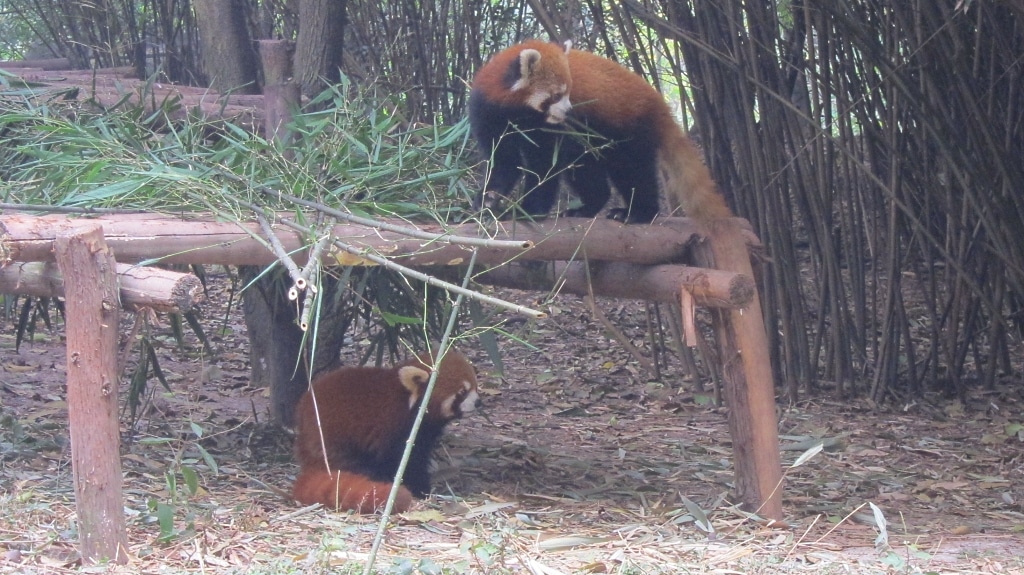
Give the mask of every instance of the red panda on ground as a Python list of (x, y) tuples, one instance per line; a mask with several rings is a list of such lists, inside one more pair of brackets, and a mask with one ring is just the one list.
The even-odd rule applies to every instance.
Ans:
[[(297, 404), (295, 454), (301, 469), (293, 487), (293, 497), (302, 504), (321, 503), (329, 508), (371, 513), (383, 508), (414, 420), (428, 382), (434, 358), (430, 353), (423, 353), (391, 368), (343, 367), (319, 376)], [(431, 489), (429, 468), (431, 453), (446, 424), (479, 406), (475, 369), (465, 356), (450, 349), (440, 361), (438, 377), (412, 451), (394, 507), (395, 512), (403, 512), (411, 506), (414, 497), (424, 498)]]
[(510, 47), (494, 56), (474, 77), (469, 103), (471, 131), (491, 166), (484, 187), (476, 201), (477, 209), (508, 197), (522, 175), (526, 179), (520, 209), (531, 216), (546, 216), (557, 200), (559, 179), (565, 181), (581, 200), (583, 206), (565, 213), (571, 216), (594, 217), (609, 201), (611, 183), (623, 198), (626, 207), (610, 210), (609, 218), (628, 223), (652, 222), (659, 210), (658, 189), (663, 190), (671, 202), (678, 202), (688, 216), (704, 221), (732, 215), (694, 144), (677, 123), (661, 95), (641, 77), (607, 58), (553, 43), (533, 40)]

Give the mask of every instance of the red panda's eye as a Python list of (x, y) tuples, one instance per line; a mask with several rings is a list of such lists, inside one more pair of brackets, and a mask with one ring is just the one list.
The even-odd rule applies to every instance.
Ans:
[(560, 95), (551, 95), (544, 101), (541, 108), (545, 111), (549, 110), (554, 104), (561, 100), (562, 96)]

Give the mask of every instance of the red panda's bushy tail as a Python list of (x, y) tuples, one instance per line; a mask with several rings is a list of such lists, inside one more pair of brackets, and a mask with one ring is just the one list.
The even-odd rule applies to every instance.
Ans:
[[(303, 504), (320, 503), (332, 509), (343, 510), (351, 510), (365, 514), (373, 513), (383, 509), (393, 484), (381, 482), (375, 482), (364, 476), (346, 472), (318, 470), (303, 470), (297, 478), (293, 487), (293, 498)], [(411, 505), (413, 501), (412, 493), (404, 486), (399, 488), (393, 511), (399, 513), (406, 511)]]
[(687, 216), (702, 222), (707, 222), (715, 219), (731, 217), (732, 213), (712, 178), (699, 149), (689, 136), (674, 122), (662, 124), (661, 145), (659, 149), (659, 166), (663, 189), (670, 203), (677, 202)]

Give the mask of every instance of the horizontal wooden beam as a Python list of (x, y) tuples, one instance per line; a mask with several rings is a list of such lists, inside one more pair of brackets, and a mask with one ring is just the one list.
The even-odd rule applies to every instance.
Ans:
[[(607, 219), (552, 218), (533, 223), (503, 221), (497, 229), (485, 230), (475, 222), (445, 227), (434, 224), (416, 226), (419, 230), (438, 233), (437, 241), (414, 239), (398, 233), (342, 223), (333, 227), (334, 236), (359, 249), (386, 257), (404, 265), (459, 265), (469, 260), (473, 249), (448, 242), (446, 234), (475, 237), (484, 235), (497, 240), (517, 240), (531, 248), (485, 247), (479, 249), (477, 262), (494, 266), (514, 259), (551, 261), (559, 260), (620, 261), (643, 265), (685, 263), (692, 238), (699, 235), (699, 227), (687, 218), (661, 218), (649, 225), (626, 225)], [(118, 262), (129, 263), (157, 260), (164, 263), (244, 265), (266, 265), (276, 261), (256, 223), (236, 223), (154, 216), (108, 216), (88, 220), (102, 224), (106, 240)], [(52, 241), (61, 230), (80, 225), (82, 219), (64, 216), (36, 216), (9, 214), (0, 216), (0, 266), (5, 261), (53, 261)], [(274, 229), (284, 247), (301, 264), (309, 242), (297, 232), (281, 224), (275, 224)], [(347, 265), (359, 263), (357, 258), (324, 250), (325, 263)], [(747, 241), (756, 242), (751, 233)]]
[[(203, 301), (204, 296), (200, 280), (194, 275), (155, 268), (116, 264), (121, 304), (127, 308), (136, 310), (149, 308), (159, 312), (187, 312)], [(64, 279), (55, 262), (15, 262), (0, 268), (0, 293), (45, 297), (65, 297)]]
[(721, 307), (740, 309), (748, 305), (756, 292), (753, 278), (743, 274), (678, 265), (644, 266), (620, 262), (575, 262), (558, 261), (549, 263), (517, 262), (490, 270), (474, 279), (482, 283), (525, 290), (566, 292), (584, 296), (592, 293), (598, 296), (675, 303), (679, 302), (682, 288), (689, 290), (696, 304), (705, 307)]

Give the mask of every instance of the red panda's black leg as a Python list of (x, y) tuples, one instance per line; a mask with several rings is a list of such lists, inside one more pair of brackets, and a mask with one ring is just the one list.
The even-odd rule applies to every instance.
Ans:
[(520, 200), (520, 209), (528, 215), (536, 217), (544, 217), (550, 212), (558, 197), (558, 176), (547, 174), (543, 177), (539, 177), (528, 171), (525, 178), (524, 194)]
[(417, 436), (404, 474), (402, 483), (418, 498), (424, 498), (428, 496), (431, 490), (431, 479), (430, 475), (431, 455), (437, 442), (443, 431), (443, 426), (424, 423)]
[(520, 204), (522, 211), (531, 216), (546, 216), (554, 206), (558, 197), (560, 175), (558, 165), (557, 136), (542, 130), (533, 130), (519, 135), (523, 162), (524, 182), (524, 189)]
[[(655, 201), (653, 205), (647, 200), (651, 194), (638, 189), (634, 189), (632, 194), (623, 194), (627, 207), (609, 209), (607, 217), (620, 222), (629, 224), (636, 223), (650, 223), (659, 214), (659, 207)], [(656, 194), (658, 188), (654, 188)], [(654, 198), (658, 198), (655, 194)]]
[[(520, 156), (517, 143), (518, 135), (512, 134), (493, 138), (488, 138), (480, 142), (481, 151), (486, 155), (488, 162), (487, 172), (483, 189), (478, 194), (474, 203), (474, 209), (479, 210), (484, 208), (499, 211), (502, 198), (508, 198), (521, 177), (520, 164)], [(498, 197), (486, 197), (490, 194)]]
[(607, 203), (611, 194), (607, 173), (604, 167), (600, 165), (596, 159), (588, 159), (567, 174), (567, 181), (582, 204), (579, 208), (566, 211), (565, 215), (571, 217), (595, 217)]
[(491, 102), (480, 91), (472, 90), (469, 100), (469, 114), (471, 130), (482, 158), (486, 163), (485, 184), (474, 200), (473, 210), (488, 209), (500, 214), (502, 200), (511, 195), (522, 174), (520, 167), (522, 163), (521, 151), (522, 143), (522, 136), (499, 106)]
[(425, 450), (420, 450), (420, 454), (414, 451), (411, 457), (403, 478), (403, 485), (412, 492), (414, 496), (421, 499), (427, 497), (431, 491), (431, 482), (429, 466), (430, 464), (430, 452)]
[(640, 140), (621, 142), (617, 147), (612, 160), (607, 165), (609, 176), (623, 200), (625, 207), (609, 210), (608, 218), (627, 223), (650, 223), (659, 213), (659, 187), (656, 157), (657, 151), (647, 142)]

